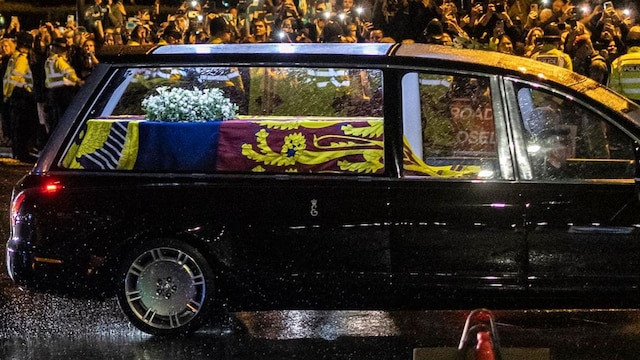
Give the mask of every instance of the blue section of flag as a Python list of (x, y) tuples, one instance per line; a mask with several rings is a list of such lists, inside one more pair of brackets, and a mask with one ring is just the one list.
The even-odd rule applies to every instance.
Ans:
[(221, 121), (201, 122), (155, 122), (148, 121), (139, 123), (139, 148), (134, 170), (155, 172), (153, 171), (198, 172), (211, 173), (215, 171), (220, 125)]

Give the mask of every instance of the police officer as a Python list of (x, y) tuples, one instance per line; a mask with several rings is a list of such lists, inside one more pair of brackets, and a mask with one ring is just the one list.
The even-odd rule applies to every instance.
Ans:
[(3, 80), (3, 91), (4, 101), (8, 103), (11, 116), (12, 138), (12, 147), (13, 157), (21, 161), (30, 163), (35, 162), (36, 158), (29, 153), (30, 148), (35, 145), (36, 132), (38, 123), (38, 117), (35, 97), (33, 93), (34, 84), (29, 59), (34, 39), (32, 35), (26, 32), (20, 32), (17, 36), (17, 44), (16, 49), (9, 60)]
[(619, 57), (611, 63), (611, 71), (608, 86), (614, 90), (626, 96), (636, 102), (640, 104), (640, 26), (636, 25), (631, 28), (627, 36), (627, 43), (628, 49), (626, 54)]
[(45, 63), (45, 86), (48, 90), (48, 97), (49, 107), (52, 111), (49, 121), (50, 129), (53, 130), (66, 109), (77, 92), (78, 86), (82, 84), (82, 80), (78, 77), (73, 67), (70, 65), (67, 57), (68, 45), (64, 38), (56, 38), (50, 46), (50, 54)]
[(561, 36), (561, 32), (556, 23), (548, 24), (544, 29), (544, 34), (540, 39), (543, 44), (541, 50), (531, 56), (532, 59), (543, 62), (562, 67), (569, 70), (573, 69), (571, 57), (560, 49)]

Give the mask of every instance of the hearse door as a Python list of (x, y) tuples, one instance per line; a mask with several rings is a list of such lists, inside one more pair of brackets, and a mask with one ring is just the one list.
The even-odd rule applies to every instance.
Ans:
[[(249, 171), (259, 179), (233, 200), (246, 212), (246, 223), (252, 224), (247, 237), (251, 244), (238, 244), (237, 252), (243, 255), (249, 276), (265, 278), (265, 291), (291, 290), (279, 296), (286, 301), (298, 301), (301, 307), (335, 302), (351, 308), (365, 306), (368, 301), (377, 299), (373, 291), (385, 292), (390, 274), (388, 176), (386, 170), (387, 163), (394, 163), (385, 158), (382, 89), (382, 70), (361, 70), (314, 67), (293, 68), (251, 68), (251, 96), (249, 107), (255, 119), (246, 139), (220, 143), (219, 154), (231, 143), (229, 152), (243, 151), (227, 163), (218, 157), (217, 168)], [(236, 126), (246, 127), (244, 119)], [(231, 120), (224, 126), (234, 126)]]
[(639, 221), (638, 197), (634, 182), (637, 161), (634, 152), (636, 145), (633, 139), (604, 114), (569, 96), (535, 85), (514, 82), (506, 84), (507, 92), (515, 94), (510, 103), (514, 110), (509, 113), (521, 117), (520, 126), (525, 134), (522, 138), (523, 145), (515, 147), (522, 152), (519, 171), (526, 180), (522, 182), (522, 198), (528, 205), (526, 209), (529, 287), (533, 291), (570, 292), (574, 294), (591, 290), (621, 290), (636, 291), (640, 277), (637, 266), (640, 262), (640, 235), (637, 228)]
[(377, 299), (371, 290), (387, 290), (390, 266), (387, 187), (388, 182), (373, 176), (369, 176), (279, 175), (271, 177), (263, 177), (260, 181), (260, 186), (247, 186), (240, 196), (234, 198), (235, 206), (242, 207), (245, 220), (239, 219), (239, 223), (250, 222), (249, 234), (236, 247), (236, 253), (242, 257), (243, 266), (261, 293), (284, 300), (291, 306), (336, 306), (347, 303), (350, 308), (364, 306), (365, 301)]
[(302, 227), (289, 229), (293, 239), (298, 245), (299, 254), (290, 260), (301, 268), (314, 271), (310, 275), (317, 283), (323, 294), (331, 295), (336, 302), (346, 304), (351, 308), (370, 305), (376, 305), (379, 295), (387, 292), (390, 272), (389, 227), (388, 179), (377, 176), (348, 176), (340, 178), (326, 178), (292, 187), (299, 193), (296, 197), (300, 203), (300, 209), (291, 215), (298, 218)]
[[(412, 291), (410, 295), (419, 301), (421, 296), (446, 297), (441, 306), (489, 306), (498, 290), (521, 290), (523, 282), (521, 265), (524, 256), (522, 220), (523, 207), (515, 187), (503, 113), (495, 79), (480, 76), (410, 73), (403, 76), (402, 85), (404, 136), (403, 175), (392, 189), (394, 229), (392, 236), (392, 265), (394, 286)], [(478, 294), (480, 298), (470, 298), (459, 295), (461, 290), (475, 290), (464, 294)]]

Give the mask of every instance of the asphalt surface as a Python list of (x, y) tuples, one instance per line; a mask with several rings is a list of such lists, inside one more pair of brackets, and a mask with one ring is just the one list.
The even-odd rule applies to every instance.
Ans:
[[(233, 313), (224, 327), (207, 327), (190, 336), (172, 339), (152, 337), (133, 328), (121, 313), (114, 298), (103, 300), (72, 299), (22, 290), (13, 285), (4, 270), (4, 257), (0, 257), (0, 360), (25, 359), (94, 359), (355, 359), (414, 359), (414, 348), (418, 359), (452, 359), (469, 311), (274, 311)], [(640, 312), (634, 309), (618, 310), (601, 309), (544, 311), (533, 310), (493, 310), (503, 351), (519, 349), (518, 359), (533, 359), (522, 354), (543, 355), (540, 359), (640, 359)], [(0, 253), (4, 254), (4, 239), (8, 238), (8, 209), (11, 187), (31, 167), (8, 158), (0, 158)]]

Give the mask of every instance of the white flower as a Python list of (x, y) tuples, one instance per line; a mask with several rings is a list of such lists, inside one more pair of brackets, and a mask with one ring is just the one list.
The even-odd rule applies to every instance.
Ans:
[(196, 88), (190, 90), (179, 88), (160, 87), (156, 89), (157, 94), (151, 95), (145, 98), (142, 102), (142, 108), (149, 120), (158, 121), (187, 121), (200, 122), (218, 120), (225, 120), (236, 117), (238, 106), (225, 97), (222, 91), (217, 88), (200, 90)]

